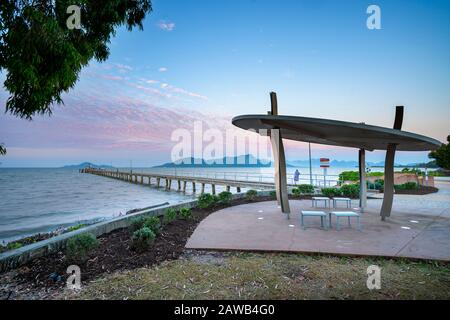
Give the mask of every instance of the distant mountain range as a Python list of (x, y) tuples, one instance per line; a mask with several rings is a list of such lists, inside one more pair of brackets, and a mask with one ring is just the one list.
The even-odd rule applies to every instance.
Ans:
[(63, 168), (76, 169), (83, 169), (88, 167), (99, 168), (113, 168), (112, 166), (108, 165), (101, 165), (95, 164), (88, 162), (84, 162), (79, 164), (73, 165), (69, 165), (63, 166)]
[(152, 167), (154, 168), (169, 168), (173, 167), (182, 168), (213, 167), (244, 167), (248, 168), (255, 167), (261, 168), (262, 167), (272, 167), (272, 162), (258, 159), (251, 155), (244, 155), (240, 156), (230, 157), (225, 157), (217, 159), (208, 160), (200, 159), (191, 157), (182, 159), (176, 162), (177, 163), (171, 162), (167, 163), (157, 166)]
[[(243, 155), (242, 156), (230, 157), (224, 157), (220, 159), (215, 159), (207, 161), (203, 159), (197, 159), (192, 157), (183, 159), (176, 163), (170, 162), (160, 165), (152, 167), (154, 168), (170, 168), (175, 167), (179, 168), (214, 167), (256, 167), (261, 168), (268, 167), (272, 167), (273, 165), (272, 161), (256, 159), (253, 155)], [(331, 167), (340, 168), (347, 168), (358, 167), (358, 161), (333, 160), (329, 162)], [(309, 160), (287, 160), (287, 167), (309, 167)], [(428, 164), (422, 163), (411, 163), (404, 165), (395, 162), (395, 167), (423, 167), (426, 165), (431, 168), (436, 164), (430, 161)], [(367, 165), (371, 167), (384, 167), (384, 161), (378, 162), (367, 162)], [(312, 166), (316, 167), (320, 166), (320, 159), (311, 159)]]

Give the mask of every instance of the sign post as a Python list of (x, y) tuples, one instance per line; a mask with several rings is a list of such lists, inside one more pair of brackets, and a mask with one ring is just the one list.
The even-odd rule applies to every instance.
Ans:
[(320, 158), (320, 167), (323, 168), (324, 183), (324, 187), (326, 187), (326, 183), (327, 179), (326, 180), (327, 174), (327, 168), (329, 168), (330, 167), (329, 162), (330, 162), (329, 158)]

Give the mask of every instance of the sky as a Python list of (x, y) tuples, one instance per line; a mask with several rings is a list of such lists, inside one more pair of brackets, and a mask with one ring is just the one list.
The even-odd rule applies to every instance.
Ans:
[[(82, 72), (74, 89), (63, 95), (64, 106), (54, 106), (53, 116), (37, 116), (30, 122), (0, 112), (0, 141), (6, 145), (9, 153), (0, 160), (2, 167), (51, 167), (88, 161), (123, 166), (149, 166), (171, 161), (171, 152), (176, 142), (171, 139), (173, 132), (179, 129), (193, 130), (194, 122), (202, 121), (204, 128), (217, 129), (224, 133), (231, 128), (231, 117), (242, 114), (266, 114), (270, 107), (269, 91), (277, 91), (280, 114), (333, 119), (392, 127), (396, 105), (405, 105), (403, 129), (444, 141), (449, 133), (450, 104), (450, 2), (444, 0), (424, 1), (380, 0), (311, 1), (219, 0), (153, 0), (153, 12), (145, 18), (143, 31), (120, 28), (110, 44), (111, 57), (104, 63), (91, 62)], [(357, 149), (312, 145), (312, 158), (325, 157), (338, 160), (357, 160)], [(307, 159), (308, 155), (306, 143), (285, 141), (287, 160)], [(373, 3), (381, 8), (381, 30), (369, 30), (366, 25), (367, 9)], [(427, 152), (398, 152), (395, 162), (406, 163), (427, 161)], [(385, 155), (382, 150), (367, 153), (367, 161), (383, 161)], [(9, 95), (5, 88), (0, 88), (0, 102), (3, 108)], [(2, 71), (0, 81), (4, 81), (6, 74)]]

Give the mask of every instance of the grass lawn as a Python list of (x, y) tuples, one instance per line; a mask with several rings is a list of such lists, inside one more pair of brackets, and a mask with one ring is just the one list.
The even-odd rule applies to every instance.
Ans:
[[(356, 258), (324, 256), (312, 256), (299, 254), (194, 252), (185, 254), (182, 258), (149, 268), (143, 268), (107, 276), (84, 285), (80, 293), (64, 292), (64, 298), (77, 299), (450, 299), (450, 269), (448, 264), (433, 262), (419, 262), (403, 260)], [(378, 265), (381, 269), (381, 290), (371, 290), (366, 287), (367, 274), (366, 270), (369, 265)]]

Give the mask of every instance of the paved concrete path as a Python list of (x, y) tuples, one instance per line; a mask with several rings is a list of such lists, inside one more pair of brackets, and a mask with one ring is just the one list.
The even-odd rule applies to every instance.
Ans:
[[(281, 212), (275, 201), (246, 204), (217, 211), (202, 221), (186, 244), (187, 248), (196, 249), (246, 250), (300, 252), (315, 252), (337, 254), (404, 257), (450, 261), (450, 182), (440, 182), (437, 186), (441, 190), (436, 194), (421, 196), (397, 195), (394, 199), (393, 211), (388, 221), (382, 222), (379, 215), (382, 199), (369, 199), (367, 211), (361, 214), (362, 229), (357, 231), (355, 222), (350, 229), (346, 220), (342, 218), (340, 231), (335, 230), (335, 220), (333, 216), (333, 228), (327, 231), (320, 229), (320, 218), (305, 217), (306, 231), (300, 227), (300, 210), (311, 210), (311, 200), (290, 200), (292, 213), (290, 221)], [(354, 208), (359, 204), (356, 200), (351, 203)], [(327, 213), (330, 209), (324, 209)]]

